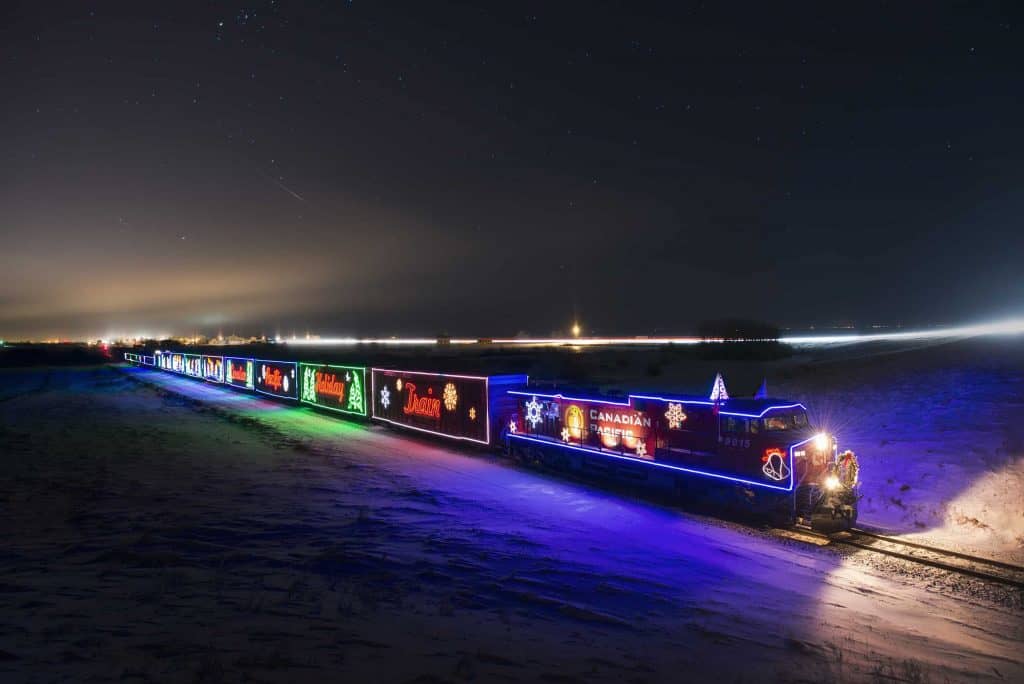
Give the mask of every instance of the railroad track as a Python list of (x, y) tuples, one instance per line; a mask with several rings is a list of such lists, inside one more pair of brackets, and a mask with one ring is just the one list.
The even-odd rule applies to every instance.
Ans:
[(844, 532), (830, 535), (818, 535), (833, 544), (841, 544), (858, 548), (963, 575), (1024, 589), (1024, 567), (1009, 563), (932, 546), (856, 528), (848, 532)]

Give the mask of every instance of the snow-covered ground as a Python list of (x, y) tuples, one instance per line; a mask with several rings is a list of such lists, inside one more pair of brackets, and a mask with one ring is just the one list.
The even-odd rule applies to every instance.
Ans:
[(1024, 563), (1024, 341), (975, 340), (967, 343), (921, 347), (874, 348), (870, 345), (854, 345), (811, 360), (786, 374), (778, 390), (806, 402), (819, 423), (840, 433), (843, 446), (859, 454), (863, 479), (861, 523), (919, 538), (938, 545)]
[(0, 391), (0, 504), (0, 681), (113, 679), (167, 681), (707, 681), (1020, 681), (1024, 676), (1024, 615), (1019, 594), (866, 554), (789, 542), (731, 524), (707, 520), (511, 466), (487, 454), (464, 451), (154, 371), (95, 369), (18, 372), (18, 392)]

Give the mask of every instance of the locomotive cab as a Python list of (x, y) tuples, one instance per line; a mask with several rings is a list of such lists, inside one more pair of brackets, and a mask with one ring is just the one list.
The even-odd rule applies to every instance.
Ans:
[(812, 426), (803, 405), (780, 406), (778, 401), (749, 402), (732, 400), (733, 407), (742, 406), (742, 412), (724, 411), (719, 414), (718, 455), (723, 458), (739, 460), (753, 456), (759, 457), (762, 473), (767, 479), (785, 482), (792, 474), (792, 518), (796, 523), (828, 531), (850, 528), (856, 521), (858, 474), (856, 459), (852, 452), (839, 453), (835, 436)]
[(816, 429), (811, 425), (804, 407), (800, 406), (771, 412), (752, 423), (752, 430), (756, 430), (761, 438), (762, 461), (767, 463), (774, 452), (791, 453), (794, 472), (794, 515), (796, 523), (828, 531), (850, 528), (855, 522), (857, 514), (858, 469), (855, 456), (851, 451), (839, 452), (835, 435)]

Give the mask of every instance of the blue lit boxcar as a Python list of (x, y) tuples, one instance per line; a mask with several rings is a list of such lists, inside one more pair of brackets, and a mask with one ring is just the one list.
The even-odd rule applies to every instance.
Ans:
[(566, 390), (550, 393), (521, 390), (508, 393), (517, 397), (517, 407), (506, 427), (506, 443), (512, 455), (578, 471), (595, 470), (617, 480), (643, 480), (688, 496), (730, 500), (785, 521), (833, 530), (853, 526), (857, 513), (857, 468), (852, 453), (839, 454), (834, 437), (811, 427), (803, 404), (773, 399), (726, 399), (719, 401), (690, 396), (657, 396), (634, 394), (627, 397), (588, 397)]

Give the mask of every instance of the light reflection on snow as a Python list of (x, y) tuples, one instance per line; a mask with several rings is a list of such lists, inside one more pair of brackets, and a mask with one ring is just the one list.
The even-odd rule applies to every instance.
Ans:
[(1016, 660), (1018, 626), (1014, 614), (984, 607), (973, 601), (952, 601), (931, 586), (933, 580), (930, 568), (908, 564), (902, 573), (885, 574), (864, 562), (872, 552), (862, 549), (854, 553), (829, 572), (818, 593), (817, 618), (823, 643), (831, 647), (833, 672), (838, 680), (858, 680), (872, 676), (874, 680), (894, 678), (903, 681), (946, 681), (989, 670), (994, 660), (1003, 663)]

